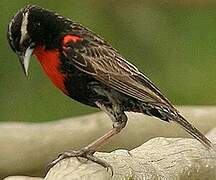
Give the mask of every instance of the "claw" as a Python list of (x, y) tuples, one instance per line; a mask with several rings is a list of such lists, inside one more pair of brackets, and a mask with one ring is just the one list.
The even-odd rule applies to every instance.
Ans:
[(110, 169), (111, 173), (111, 175), (112, 177), (114, 173), (113, 172), (113, 167), (105, 161), (98, 158), (94, 156), (93, 157), (94, 151), (92, 151), (88, 149), (82, 149), (78, 151), (70, 151), (62, 153), (55, 159), (51, 162), (48, 164), (47, 169), (48, 170), (50, 169), (57, 164), (57, 163), (66, 158), (75, 157), (80, 161), (79, 157), (85, 158), (88, 160), (86, 161), (85, 161), (86, 163), (89, 160), (91, 160), (91, 161), (96, 163), (106, 168), (108, 172)]
[(130, 151), (128, 150), (126, 150), (128, 155), (131, 157), (132, 157), (132, 155)]
[(57, 158), (56, 158), (52, 161), (49, 163), (48, 164), (46, 168), (47, 172), (48, 171), (60, 161), (64, 158), (62, 158), (63, 153), (59, 154)]
[(90, 154), (87, 154), (86, 158), (89, 160), (91, 160), (91, 161), (96, 163), (104, 167), (105, 168), (106, 168), (107, 172), (108, 172), (110, 168), (111, 174), (112, 177), (114, 173), (112, 172), (114, 172), (113, 168), (110, 164), (105, 161), (94, 156)]

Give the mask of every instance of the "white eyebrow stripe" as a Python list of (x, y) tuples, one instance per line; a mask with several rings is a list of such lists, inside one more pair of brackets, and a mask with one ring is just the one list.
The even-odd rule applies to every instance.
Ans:
[(21, 28), (21, 33), (20, 44), (22, 42), (24, 37), (25, 37), (28, 32), (27, 31), (28, 17), (29, 11), (28, 11), (24, 13), (23, 12), (23, 16)]

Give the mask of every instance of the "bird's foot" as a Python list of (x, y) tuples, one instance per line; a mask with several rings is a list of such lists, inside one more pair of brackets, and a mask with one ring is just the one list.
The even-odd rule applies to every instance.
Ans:
[(101, 165), (107, 169), (107, 172), (110, 168), (111, 172), (111, 173), (113, 177), (113, 167), (105, 161), (98, 158), (93, 155), (96, 152), (94, 151), (93, 151), (87, 148), (83, 148), (85, 149), (82, 149), (78, 151), (67, 151), (63, 153), (59, 154), (59, 156), (51, 162), (48, 165), (48, 169), (52, 168), (55, 165), (62, 160), (67, 158), (74, 157), (75, 157), (80, 161), (79, 157), (85, 158), (88, 160), (86, 161), (91, 160), (93, 162), (97, 163), (97, 164)]

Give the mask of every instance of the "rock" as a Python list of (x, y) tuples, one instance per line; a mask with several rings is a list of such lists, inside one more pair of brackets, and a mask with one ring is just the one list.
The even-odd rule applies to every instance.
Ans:
[[(196, 139), (178, 138), (165, 138), (161, 137), (152, 139), (140, 146), (130, 151), (120, 149), (109, 153), (98, 153), (95, 155), (105, 160), (113, 166), (115, 176), (111, 177), (111, 173), (101, 166), (89, 161), (86, 163), (84, 158), (80, 161), (76, 158), (65, 159), (52, 168), (46, 176), (44, 180), (58, 180), (65, 179), (63, 180), (80, 179), (84, 180), (95, 179), (102, 179), (106, 180), (111, 179), (135, 179), (139, 180), (166, 179), (183, 179), (181, 180), (192, 179), (200, 180), (207, 179), (215, 179), (216, 175), (216, 153), (215, 149), (210, 151), (203, 146)], [(211, 135), (216, 135), (216, 128), (207, 136), (211, 137), (212, 142), (216, 143), (216, 137)]]
[[(102, 113), (96, 113), (96, 114), (53, 122), (41, 123), (0, 123), (0, 145), (4, 148), (0, 148), (0, 179), (6, 176), (11, 175), (25, 174), (26, 175), (43, 176), (47, 179), (61, 177), (65, 173), (71, 176), (77, 176), (76, 172), (83, 174), (83, 177), (94, 178), (94, 180), (96, 176), (110, 179), (110, 173), (100, 166), (89, 161), (89, 162), (82, 164), (75, 158), (68, 159), (61, 162), (51, 169), (46, 176), (45, 169), (46, 165), (61, 152), (69, 149), (78, 150), (106, 132), (111, 126), (111, 122), (107, 116)], [(110, 154), (104, 153), (98, 153), (96, 154), (114, 166), (114, 178), (117, 179), (123, 175), (129, 177), (138, 177), (142, 176), (148, 179), (148, 176), (157, 177), (178, 177), (189, 177), (198, 169), (199, 172), (197, 178), (204, 176), (199, 175), (207, 173), (210, 177), (216, 168), (212, 165), (215, 155), (210, 152), (210, 155), (195, 139), (169, 138), (153, 138), (158, 136), (171, 137), (190, 137), (186, 132), (176, 125), (164, 122), (157, 119), (134, 113), (129, 113), (129, 122), (127, 126), (120, 135), (116, 136), (105, 145), (102, 150), (109, 151), (115, 149), (134, 149), (130, 151), (131, 158), (126, 150), (119, 150), (115, 151)], [(203, 132), (206, 132), (216, 126), (216, 107), (198, 107), (189, 107), (179, 108), (188, 120)], [(208, 136), (215, 142), (216, 130), (212, 130)], [(194, 160), (190, 159), (190, 154), (196, 155)], [(180, 171), (174, 171), (174, 167), (178, 167)], [(167, 167), (163, 166), (163, 162), (167, 162)], [(143, 145), (137, 148), (133, 148), (143, 143)], [(86, 168), (91, 172), (85, 171), (81, 170)], [(209, 161), (208, 155), (211, 157)], [(189, 176), (185, 175), (189, 172)], [(24, 178), (20, 176), (18, 178)], [(93, 174), (94, 176), (88, 174)]]

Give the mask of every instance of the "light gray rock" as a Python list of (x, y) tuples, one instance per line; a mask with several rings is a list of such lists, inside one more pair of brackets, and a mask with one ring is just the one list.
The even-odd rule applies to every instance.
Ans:
[(44, 178), (35, 177), (21, 176), (11, 176), (3, 179), (6, 180), (43, 180)]
[[(165, 180), (188, 180), (186, 179), (202, 180), (206, 179), (210, 180), (214, 180), (216, 176), (216, 153), (215, 149), (209, 151), (198, 142), (196, 140), (187, 138), (168, 138), (158, 137), (150, 140), (139, 147), (129, 151), (121, 149), (108, 153), (103, 153), (99, 152), (95, 155), (110, 163), (114, 169), (114, 176), (111, 176), (111, 170), (107, 170), (101, 166), (90, 161), (86, 161), (85, 159), (69, 158), (61, 161), (57, 164), (49, 171), (44, 180), (97, 180), (123, 179), (146, 180), (152, 180), (156, 179)], [(216, 128), (207, 135), (215, 145), (216, 143)], [(25, 177), (13, 177), (7, 178), (4, 180), (31, 180), (31, 178)]]
[[(103, 150), (111, 150), (119, 148), (125, 149), (126, 148), (130, 149), (141, 144), (143, 145), (130, 151), (131, 156), (124, 150), (119, 150), (115, 151), (110, 154), (104, 153), (97, 153), (97, 155), (109, 162), (113, 165), (115, 174), (114, 175), (115, 179), (132, 177), (134, 179), (140, 179), (141, 177), (147, 179), (153, 178), (157, 179), (164, 178), (182, 179), (179, 177), (197, 177), (195, 178), (204, 177), (202, 174), (208, 175), (209, 177), (213, 176), (216, 171), (214, 164), (216, 164), (215, 159), (215, 154), (208, 151), (194, 139), (151, 138), (159, 136), (172, 137), (182, 137), (188, 134), (185, 131), (175, 125), (163, 122), (156, 119), (133, 113), (129, 113), (129, 124), (121, 134), (114, 138), (104, 146)], [(0, 123), (0, 145), (4, 148), (0, 148), (0, 172), (1, 176), (24, 174), (39, 175), (46, 174), (44, 170), (47, 163), (59, 153), (65, 150), (72, 149), (76, 150), (84, 146), (101, 135), (111, 127), (111, 121), (102, 113), (98, 113), (92, 115), (76, 118), (40, 124), (34, 123)], [(78, 178), (82, 174), (82, 179), (99, 178), (110, 179), (110, 173), (100, 166), (91, 162), (81, 163), (75, 158), (73, 158), (62, 161), (50, 170), (45, 179), (61, 179), (62, 177), (72, 179), (73, 176)], [(180, 109), (189, 121), (204, 132), (209, 130), (216, 126), (216, 107), (188, 107)], [(212, 139), (215, 143), (216, 132), (212, 130), (209, 136), (212, 136)], [(142, 143), (149, 139), (152, 139), (146, 143)]]
[[(102, 167), (90, 162), (85, 163), (85, 160), (80, 161), (75, 158), (65, 159), (51, 169), (45, 178), (45, 180), (62, 180), (60, 179), (69, 180), (74, 179), (78, 180), (99, 179), (125, 179), (148, 180), (159, 179), (163, 180), (170, 179), (180, 179), (184, 180), (191, 179), (202, 180), (206, 179), (211, 180), (215, 179), (216, 175), (216, 154), (215, 150), (209, 151), (194, 139), (178, 138), (161, 138), (155, 138), (150, 140), (139, 147), (134, 149), (129, 152), (126, 150), (117, 150), (111, 153), (97, 153), (97, 156), (109, 162), (114, 167), (114, 177), (110, 176), (111, 172)], [(209, 136), (212, 142), (216, 143), (216, 127)]]

